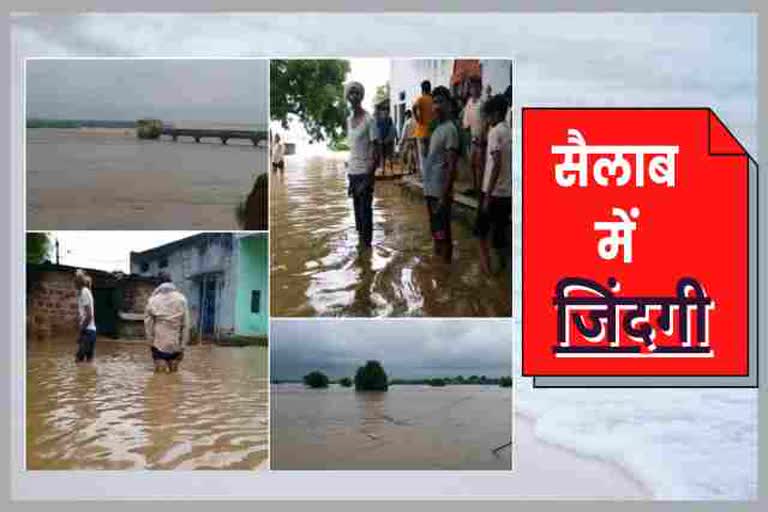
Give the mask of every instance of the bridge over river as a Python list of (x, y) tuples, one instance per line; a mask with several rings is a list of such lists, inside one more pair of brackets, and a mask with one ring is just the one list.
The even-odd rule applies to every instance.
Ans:
[(239, 139), (250, 140), (254, 145), (258, 145), (259, 142), (268, 140), (268, 133), (265, 131), (239, 130), (221, 129), (196, 129), (186, 128), (164, 127), (160, 135), (170, 136), (175, 142), (181, 137), (191, 137), (198, 143), (205, 138), (210, 138), (219, 139), (222, 144), (226, 144), (229, 139)]

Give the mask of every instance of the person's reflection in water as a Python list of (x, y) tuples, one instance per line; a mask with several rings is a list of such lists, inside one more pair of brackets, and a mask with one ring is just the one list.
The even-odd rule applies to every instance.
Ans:
[(144, 391), (144, 423), (147, 435), (145, 456), (147, 468), (172, 468), (177, 457), (188, 451), (190, 447), (177, 448), (177, 443), (182, 442), (183, 438), (180, 434), (181, 430), (190, 426), (186, 424), (183, 412), (184, 408), (183, 395), (183, 374), (177, 373), (152, 373), (148, 378)]
[(358, 276), (354, 291), (354, 296), (350, 308), (351, 311), (361, 315), (375, 315), (376, 305), (372, 299), (371, 294), (374, 284), (376, 273), (372, 268), (373, 250), (359, 253), (355, 261), (355, 265), (358, 270)]
[(386, 404), (387, 392), (379, 391), (356, 391), (355, 396), (360, 413), (360, 433), (372, 440), (380, 440), (383, 435), (383, 427), (386, 420)]

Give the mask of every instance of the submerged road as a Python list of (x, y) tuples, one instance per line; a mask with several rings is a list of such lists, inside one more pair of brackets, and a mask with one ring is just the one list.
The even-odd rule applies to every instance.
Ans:
[(27, 358), (26, 469), (253, 469), (265, 466), (267, 457), (268, 423), (267, 347), (241, 347), (193, 346), (188, 348), (178, 374), (154, 373), (149, 347), (136, 342), (97, 341), (94, 363), (77, 365), (74, 361), (75, 341), (68, 339), (28, 340)]
[(359, 254), (351, 200), (347, 195), (343, 153), (331, 156), (305, 159), (299, 156), (287, 157), (285, 173), (272, 174), (270, 197), (271, 271), (271, 307), (273, 316), (359, 316), (495, 317), (511, 315), (511, 275), (508, 270), (489, 277), (482, 274), (478, 261), (478, 244), (471, 234), (471, 220), (456, 213), (453, 223), (454, 259), (449, 266), (432, 258), (432, 244), (426, 210), (421, 194), (403, 187), (395, 180), (378, 181), (375, 189), (373, 249), (367, 253)]

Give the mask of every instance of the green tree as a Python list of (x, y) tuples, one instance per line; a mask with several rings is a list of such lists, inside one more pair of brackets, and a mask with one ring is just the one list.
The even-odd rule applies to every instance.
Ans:
[(329, 379), (326, 375), (319, 371), (313, 371), (303, 377), (303, 381), (306, 386), (313, 388), (327, 388), (329, 383)]
[(444, 379), (440, 378), (433, 378), (428, 380), (428, 384), (431, 386), (436, 387), (442, 387), (446, 385), (446, 383)]
[(388, 378), (386, 373), (381, 365), (378, 361), (369, 360), (364, 367), (359, 367), (354, 378), (355, 384), (355, 389), (361, 391), (386, 391), (388, 388)]
[(344, 377), (339, 380), (339, 384), (343, 387), (351, 387), (352, 383), (352, 380), (348, 377)]
[(388, 80), (386, 83), (377, 87), (375, 92), (373, 101), (374, 105), (377, 105), (383, 101), (390, 99), (390, 84)]
[(512, 387), (512, 378), (510, 377), (501, 377), (499, 380), (499, 385), (502, 387)]
[(53, 244), (50, 235), (47, 233), (26, 233), (26, 259), (27, 263), (39, 264), (45, 262), (49, 257)]
[(281, 122), (283, 128), (288, 129), (288, 116), (292, 114), (298, 117), (307, 132), (314, 141), (324, 141), (337, 142), (344, 137), (345, 125), (348, 110), (344, 96), (344, 80), (351, 67), (348, 61), (335, 59), (298, 60), (270, 60), (270, 110), (272, 119)]

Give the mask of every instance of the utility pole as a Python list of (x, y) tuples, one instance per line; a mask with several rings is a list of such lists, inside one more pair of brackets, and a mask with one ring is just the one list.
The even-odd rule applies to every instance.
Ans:
[(60, 260), (59, 241), (57, 237), (55, 240), (55, 253), (56, 265), (58, 265), (60, 264)]

